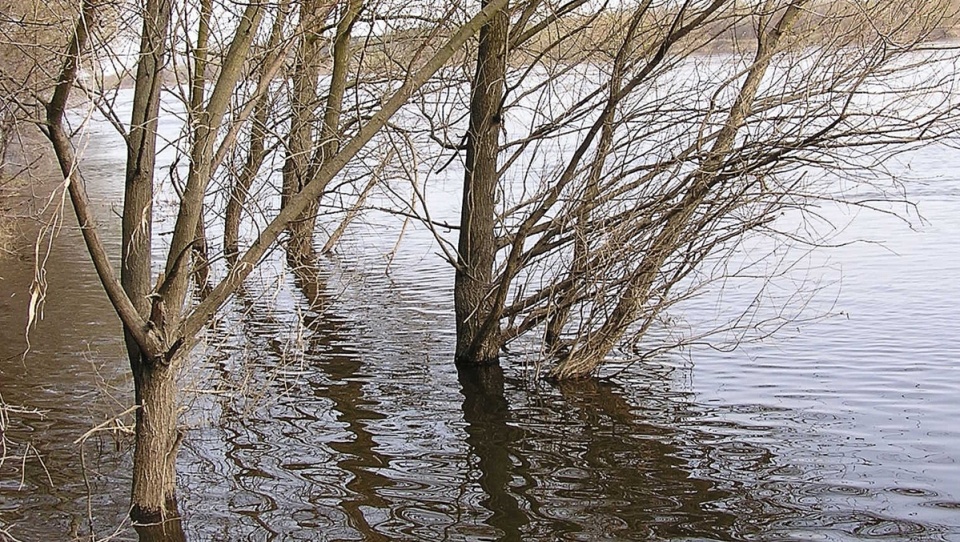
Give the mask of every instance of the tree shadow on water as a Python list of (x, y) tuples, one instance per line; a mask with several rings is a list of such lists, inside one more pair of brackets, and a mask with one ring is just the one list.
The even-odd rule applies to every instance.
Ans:
[(523, 531), (529, 522), (527, 511), (522, 508), (520, 503), (526, 500), (525, 490), (534, 484), (527, 471), (529, 467), (516, 452), (517, 446), (527, 436), (525, 430), (510, 423), (511, 414), (508, 402), (504, 395), (504, 377), (502, 369), (498, 365), (464, 366), (458, 367), (458, 378), (464, 398), (462, 407), (470, 452), (476, 459), (470, 462), (470, 469), (478, 471), (477, 482), (486, 496), (479, 502), (490, 514), (485, 523), (497, 530), (502, 540), (520, 540)]
[[(658, 382), (645, 389), (625, 389), (616, 384), (588, 379), (532, 390), (526, 382), (508, 380), (498, 366), (459, 367), (467, 441), (470, 447), (469, 478), (483, 496), (477, 499), (487, 528), (485, 539), (512, 540), (561, 540), (742, 539), (733, 503), (744, 504), (754, 498), (749, 487), (719, 482), (704, 475), (717, 455), (708, 436), (687, 429), (689, 419), (702, 415), (693, 404), (676, 396), (669, 383)], [(754, 449), (761, 462), (769, 464), (770, 454)]]
[(315, 261), (294, 268), (295, 284), (306, 299), (308, 306), (303, 316), (303, 325), (310, 335), (307, 341), (305, 357), (311, 361), (311, 368), (316, 369), (327, 378), (323, 379), (310, 378), (309, 383), (316, 398), (329, 400), (339, 422), (345, 425), (347, 437), (329, 442), (329, 447), (337, 453), (336, 466), (348, 475), (339, 506), (346, 515), (346, 524), (368, 541), (384, 541), (390, 540), (369, 523), (370, 510), (389, 511), (389, 502), (380, 496), (380, 490), (391, 485), (391, 481), (377, 472), (388, 463), (390, 459), (377, 452), (377, 445), (368, 425), (384, 419), (384, 415), (376, 410), (377, 402), (364, 397), (364, 381), (368, 378), (358, 352), (349, 346), (349, 322), (332, 311), (332, 300), (327, 292), (327, 283)]

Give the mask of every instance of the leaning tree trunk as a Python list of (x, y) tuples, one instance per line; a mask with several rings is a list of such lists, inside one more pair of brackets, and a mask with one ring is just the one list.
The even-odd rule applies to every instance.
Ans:
[(591, 374), (599, 367), (624, 334), (648, 301), (657, 294), (655, 287), (657, 276), (667, 259), (682, 246), (685, 232), (690, 228), (690, 221), (711, 190), (734, 147), (736, 135), (752, 112), (761, 82), (782, 39), (796, 21), (806, 0), (799, 0), (789, 4), (777, 24), (770, 28), (759, 41), (754, 60), (722, 126), (717, 133), (706, 159), (697, 171), (691, 173), (688, 179), (689, 186), (683, 197), (662, 225), (660, 231), (652, 241), (641, 262), (632, 273), (624, 293), (601, 327), (574, 346), (551, 371), (550, 377), (561, 380), (585, 377)]
[(502, 102), (504, 94), (509, 23), (508, 9), (505, 5), (481, 30), (476, 70), (470, 106), (471, 110), (467, 141), (467, 149), (454, 295), (457, 335), (455, 358), (458, 363), (480, 364), (494, 362), (498, 359), (500, 344), (499, 324), (489, 319), (497, 311), (491, 289), (496, 251), (495, 224), (495, 192), (499, 183), (498, 164)]

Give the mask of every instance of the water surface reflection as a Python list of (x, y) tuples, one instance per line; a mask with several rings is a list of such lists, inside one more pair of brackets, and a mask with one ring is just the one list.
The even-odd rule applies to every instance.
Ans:
[[(295, 275), (283, 273), (276, 254), (233, 301), (208, 335), (208, 347), (183, 374), (186, 438), (178, 467), (185, 540), (812, 540), (960, 540), (960, 432), (956, 424), (960, 393), (960, 350), (957, 342), (960, 257), (957, 181), (949, 180), (919, 194), (929, 228), (912, 232), (884, 216), (862, 216), (845, 234), (852, 238), (882, 238), (887, 245), (857, 244), (827, 255), (847, 276), (836, 307), (850, 316), (810, 326), (791, 339), (746, 346), (735, 353), (697, 350), (631, 368), (612, 382), (578, 382), (557, 387), (530, 382), (522, 360), (508, 359), (504, 369), (457, 370), (452, 361), (449, 266), (432, 256), (429, 233), (411, 231), (386, 274), (383, 254), (395, 245), (395, 228), (373, 216), (344, 243), (345, 258), (325, 259)], [(33, 270), (4, 259), (0, 319), (0, 390), (7, 401), (45, 409), (47, 416), (12, 418), (7, 436), (36, 446), (45, 462), (5, 463), (0, 473), (0, 528), (22, 540), (59, 540), (94, 534), (94, 538), (136, 539), (126, 522), (130, 464), (129, 439), (121, 433), (100, 433), (80, 448), (72, 443), (87, 430), (128, 407), (132, 397), (116, 320), (98, 286), (75, 231), (65, 230), (53, 250), (47, 276), (52, 290), (30, 354), (21, 360), (23, 298)], [(917, 159), (929, 172), (951, 179), (952, 166), (938, 153)], [(713, 318), (717, 306), (710, 299), (684, 308), (688, 320)], [(115, 201), (117, 186), (106, 177), (90, 186), (100, 201)]]

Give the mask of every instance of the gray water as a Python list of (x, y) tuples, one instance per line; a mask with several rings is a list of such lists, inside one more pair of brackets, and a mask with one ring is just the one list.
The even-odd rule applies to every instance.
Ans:
[[(452, 270), (438, 257), (427, 233), (410, 228), (390, 265), (384, 255), (396, 241), (399, 221), (370, 215), (355, 228), (336, 256), (322, 261), (311, 284), (279, 271), (275, 256), (224, 311), (206, 347), (182, 376), (186, 438), (179, 459), (178, 485), (187, 540), (772, 540), (960, 540), (960, 374), (959, 243), (960, 186), (951, 150), (930, 147), (910, 156), (912, 171), (929, 181), (907, 187), (923, 218), (906, 209), (913, 227), (886, 214), (822, 209), (839, 224), (851, 223), (835, 241), (869, 240), (817, 252), (805, 260), (803, 273), (820, 287), (804, 314), (834, 316), (783, 328), (776, 336), (729, 351), (695, 347), (629, 367), (612, 379), (555, 386), (534, 380), (531, 356), (519, 352), (503, 360), (504, 370), (459, 374), (453, 365)], [(72, 443), (89, 429), (129, 408), (133, 400), (116, 319), (103, 295), (74, 228), (65, 228), (56, 240), (45, 272), (50, 287), (42, 319), (30, 333), (31, 350), (21, 357), (30, 261), (3, 257), (0, 392), (7, 403), (38, 408), (44, 415), (10, 414), (7, 427), (8, 457), (28, 452), (25, 461), (8, 458), (0, 469), (0, 527), (21, 541), (93, 538), (137, 539), (126, 520), (132, 450), (128, 433), (101, 431), (80, 446)], [(118, 145), (94, 137), (87, 152), (86, 176), (113, 240), (119, 235), (109, 208), (120, 201)], [(710, 295), (674, 309), (675, 325), (693, 327), (723, 310)], [(755, 291), (748, 285), (730, 285), (723, 298), (732, 302)], [(433, 189), (456, 195), (456, 182)]]

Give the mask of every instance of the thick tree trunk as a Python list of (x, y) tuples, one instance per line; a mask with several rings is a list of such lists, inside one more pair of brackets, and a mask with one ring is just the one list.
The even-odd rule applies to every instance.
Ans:
[(175, 492), (176, 473), (175, 464), (181, 436), (177, 429), (177, 406), (175, 372), (174, 364), (153, 362), (141, 364), (134, 373), (137, 410), (131, 506), (131, 518), (138, 523), (156, 523), (178, 516)]
[(496, 211), (495, 193), (499, 182), (498, 164), (502, 101), (504, 92), (509, 21), (508, 8), (504, 7), (481, 29), (476, 72), (472, 92), (458, 252), (454, 291), (457, 333), (456, 358), (457, 363), (481, 364), (494, 362), (498, 359), (500, 344), (499, 322), (490, 321), (496, 310), (491, 289), (496, 251), (494, 223)]

